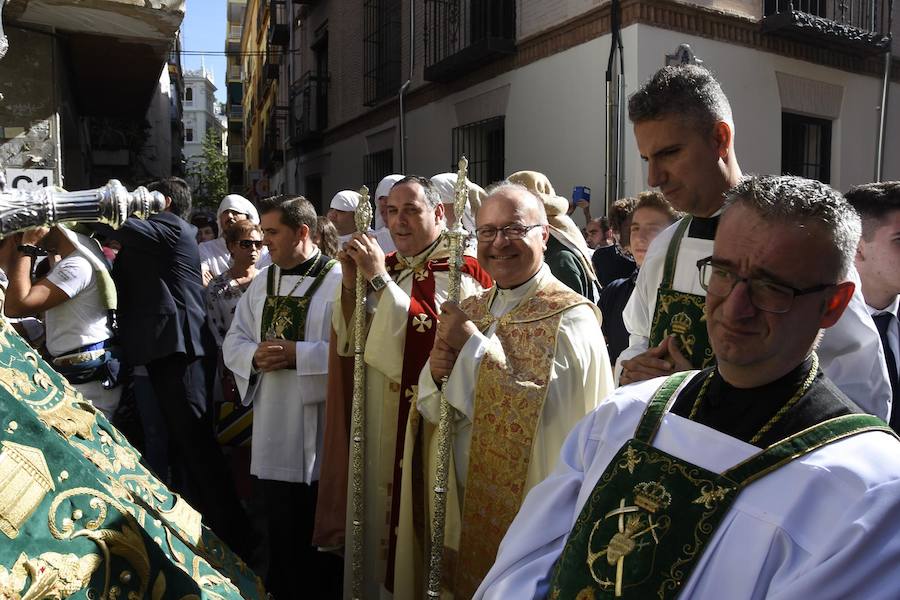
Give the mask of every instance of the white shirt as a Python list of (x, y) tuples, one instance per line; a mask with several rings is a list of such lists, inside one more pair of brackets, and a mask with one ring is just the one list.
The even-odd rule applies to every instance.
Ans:
[(108, 314), (99, 291), (93, 266), (77, 247), (73, 252), (64, 258), (51, 269), (46, 278), (65, 293), (69, 299), (46, 311), (45, 321), (47, 349), (54, 356), (59, 356), (86, 345), (106, 340), (113, 335), (108, 322)]
[(890, 348), (882, 348), (885, 353), (889, 351), (893, 353), (895, 364), (900, 372), (900, 324), (898, 324), (898, 314), (900, 314), (900, 295), (897, 295), (889, 306), (883, 309), (876, 309), (867, 305), (870, 315), (875, 316), (884, 313), (891, 313), (895, 318), (892, 320), (887, 333)]
[[(891, 389), (884, 361), (873, 360), (881, 351), (880, 337), (866, 309), (858, 274), (852, 265), (848, 278), (857, 285), (848, 307), (836, 324), (825, 330), (817, 350), (822, 370), (838, 388), (866, 412), (887, 420), (890, 414)], [(624, 323), (630, 335), (630, 346), (620, 354), (615, 367), (616, 380), (620, 375), (622, 362), (646, 351), (649, 346), (649, 336), (657, 299), (657, 291), (662, 280), (666, 253), (679, 221), (660, 233), (650, 245), (630, 299), (623, 312)], [(673, 288), (679, 291), (702, 296), (706, 295), (700, 284), (696, 262), (713, 254), (713, 240), (685, 237), (682, 241), (673, 279)]]
[[(328, 350), (333, 303), (341, 283), (341, 267), (337, 263), (327, 274), (309, 304), (304, 341), (296, 342), (296, 369), (285, 369), (264, 373), (253, 371), (252, 359), (261, 338), (260, 334), (262, 311), (267, 292), (268, 269), (278, 269), (274, 265), (261, 272), (251, 283), (238, 304), (232, 324), (222, 345), (225, 365), (233, 371), (244, 405), (254, 404), (251, 473), (262, 479), (309, 483), (318, 480), (326, 397)], [(291, 290), (300, 276), (286, 275), (281, 278), (281, 294)], [(307, 277), (291, 295), (302, 296), (314, 281), (315, 277)]]
[[(879, 430), (851, 436), (803, 456), (748, 485), (737, 497), (716, 530), (678, 597), (692, 600), (781, 600), (896, 599), (900, 584), (900, 444), (896, 438)], [(547, 592), (551, 571), (581, 510), (613, 457), (633, 434), (648, 401), (663, 380), (656, 379), (620, 388), (573, 430), (564, 444), (556, 470), (530, 492), (499, 548), (497, 560), (475, 595), (475, 599), (543, 598)], [(761, 449), (679, 416), (668, 412), (652, 445), (660, 450), (718, 474), (756, 453)]]

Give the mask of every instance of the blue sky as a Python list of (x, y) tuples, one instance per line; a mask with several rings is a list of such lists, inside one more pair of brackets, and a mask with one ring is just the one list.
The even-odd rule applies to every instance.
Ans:
[(186, 0), (186, 13), (182, 25), (183, 40), (182, 45), (183, 51), (197, 52), (202, 51), (215, 53), (206, 55), (182, 54), (182, 65), (185, 70), (200, 69), (202, 59), (207, 69), (212, 70), (217, 88), (216, 99), (225, 102), (225, 86), (226, 64), (224, 53), (226, 33), (226, 20), (227, 0)]

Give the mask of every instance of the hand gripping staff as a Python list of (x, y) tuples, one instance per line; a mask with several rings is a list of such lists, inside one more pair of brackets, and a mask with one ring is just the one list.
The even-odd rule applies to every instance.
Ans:
[[(449, 377), (445, 376), (442, 380), (439, 424), (438, 429), (438, 462), (436, 470), (432, 516), (430, 562), (426, 598), (439, 598), (441, 594), (442, 564), (444, 547), (446, 512), (446, 494), (448, 483), (448, 476), (451, 429), (451, 409), (444, 392)], [(456, 303), (460, 301), (461, 270), (465, 240), (468, 234), (462, 225), (462, 219), (468, 198), (468, 189), (466, 184), (468, 160), (463, 156), (459, 158), (454, 207), (456, 217), (454, 224), (446, 234), (449, 239), (450, 258), (449, 267), (448, 300)]]
[[(351, 413), (351, 500), (352, 518), (351, 522), (353, 544), (351, 550), (352, 585), (351, 596), (352, 600), (362, 600), (364, 572), (363, 558), (364, 542), (364, 488), (366, 375), (364, 359), (365, 340), (367, 280), (361, 270), (357, 267), (356, 278), (356, 305), (354, 313), (354, 354), (353, 393)], [(357, 231), (365, 235), (371, 222), (372, 210), (369, 201), (369, 189), (364, 185), (359, 192), (361, 196), (355, 212), (355, 220)]]

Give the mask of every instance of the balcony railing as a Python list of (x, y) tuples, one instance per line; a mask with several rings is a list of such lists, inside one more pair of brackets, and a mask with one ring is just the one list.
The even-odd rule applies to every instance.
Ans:
[(259, 162), (261, 167), (270, 173), (276, 170), (278, 165), (282, 164), (283, 160), (283, 149), (281, 141), (281, 132), (277, 122), (274, 118), (269, 123), (266, 129), (260, 149)]
[(425, 79), (431, 81), (447, 81), (487, 62), (515, 52), (516, 25), (515, 0), (424, 0), (425, 16)]
[(807, 40), (828, 41), (862, 53), (875, 53), (885, 50), (890, 42), (889, 20), (890, 0), (763, 0), (763, 11), (762, 28), (764, 32), (770, 32)]
[(244, 149), (242, 145), (230, 145), (228, 148), (228, 158), (229, 162), (242, 162), (244, 158)]
[(270, 44), (278, 46), (288, 46), (290, 38), (290, 29), (287, 20), (286, 0), (269, 0), (270, 4), (269, 9), (269, 21), (268, 40)]
[(241, 65), (233, 65), (228, 67), (227, 75), (229, 81), (241, 81)]
[(327, 127), (328, 115), (327, 107), (328, 103), (328, 76), (310, 72), (306, 72), (301, 79), (291, 86), (290, 93), (290, 140), (293, 145), (303, 148), (313, 147), (321, 142), (322, 134)]
[(238, 104), (230, 104), (228, 107), (228, 119), (241, 120), (243, 119), (243, 109), (242, 105)]
[(240, 41), (242, 34), (242, 25), (230, 25), (228, 35), (229, 40)]

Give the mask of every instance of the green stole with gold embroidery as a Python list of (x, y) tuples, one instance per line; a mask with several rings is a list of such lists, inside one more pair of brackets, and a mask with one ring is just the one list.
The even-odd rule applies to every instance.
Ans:
[(892, 433), (885, 423), (874, 416), (862, 414), (840, 416), (818, 424), (772, 445), (721, 474), (715, 473), (653, 448), (652, 442), (681, 382), (697, 371), (670, 375), (652, 398), (631, 440), (626, 442), (609, 464), (595, 486), (576, 521), (552, 574), (549, 598), (657, 598), (661, 600), (677, 597), (723, 518), (741, 491), (751, 483), (780, 467), (827, 444), (865, 431), (880, 430)]
[(705, 296), (678, 291), (673, 288), (674, 274), (681, 242), (691, 224), (691, 217), (687, 216), (681, 220), (668, 246), (662, 279), (657, 292), (657, 298), (649, 338), (650, 347), (654, 347), (670, 335), (675, 335), (684, 356), (690, 360), (693, 367), (704, 368), (713, 364), (715, 359), (709, 340), (704, 314)]
[(275, 264), (268, 269), (267, 280), (267, 293), (261, 318), (260, 335), (262, 340), (266, 340), (269, 332), (274, 333), (276, 339), (281, 339), (293, 341), (305, 341), (305, 328), (310, 301), (333, 266), (338, 262), (334, 259), (330, 259), (310, 285), (304, 294), (297, 296), (278, 296), (279, 291), (276, 287), (280, 281), (280, 276), (276, 281), (275, 270), (280, 270)]

